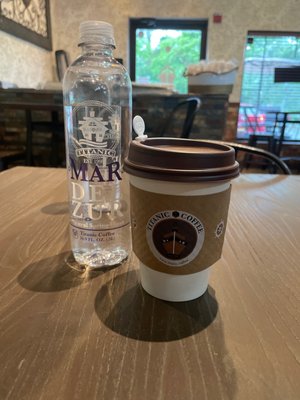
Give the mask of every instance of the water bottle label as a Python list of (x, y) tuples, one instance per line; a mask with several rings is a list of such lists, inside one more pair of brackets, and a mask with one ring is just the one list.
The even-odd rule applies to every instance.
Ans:
[(67, 119), (66, 121), (69, 143), (68, 171), (69, 175), (69, 188), (71, 208), (71, 217), (74, 224), (73, 228), (99, 230), (117, 229), (129, 223), (129, 215), (125, 192), (127, 184), (123, 179), (120, 162), (121, 158), (121, 107), (108, 105), (98, 101), (84, 101), (66, 110)]
[(72, 127), (73, 125), (72, 144), (76, 158), (80, 158), (84, 159), (86, 163), (97, 165), (105, 168), (109, 163), (118, 161), (120, 154), (121, 122), (121, 108), (118, 106), (110, 106), (102, 102), (89, 100), (78, 104), (72, 109)]

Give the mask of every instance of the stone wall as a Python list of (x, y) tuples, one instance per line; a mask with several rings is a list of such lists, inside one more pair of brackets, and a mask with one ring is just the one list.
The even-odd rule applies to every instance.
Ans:
[[(146, 96), (140, 95), (133, 98), (133, 111), (134, 115), (141, 115), (145, 121), (146, 129), (146, 133), (150, 136), (165, 136), (180, 137), (186, 113), (185, 107), (175, 116), (172, 125), (164, 129), (170, 114), (175, 106), (181, 101), (185, 99), (188, 95), (156, 96)], [(201, 106), (195, 117), (192, 130), (190, 136), (193, 139), (203, 139), (220, 140), (224, 138), (228, 104), (228, 95), (200, 95)]]
[(224, 140), (230, 141), (234, 141), (236, 137), (238, 119), (239, 109), (239, 103), (229, 103), (227, 113), (226, 121), (226, 125), (224, 135)]

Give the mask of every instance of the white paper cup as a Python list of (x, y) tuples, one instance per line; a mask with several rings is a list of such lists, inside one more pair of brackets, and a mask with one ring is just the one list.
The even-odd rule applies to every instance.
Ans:
[[(173, 275), (154, 270), (146, 266), (143, 262), (139, 260), (140, 277), (142, 286), (146, 291), (153, 296), (163, 300), (178, 302), (190, 300), (200, 297), (207, 290), (211, 268), (209, 267), (201, 271), (192, 274), (180, 275)], [(185, 197), (207, 195), (218, 193), (228, 190), (230, 186), (230, 182), (196, 183), (170, 182), (147, 179), (131, 175), (130, 180), (131, 185), (146, 192), (169, 195), (173, 195)]]
[(132, 142), (128, 157), (125, 161), (125, 169), (129, 174), (131, 198), (131, 209), (133, 244), (133, 249), (139, 261), (141, 283), (145, 291), (157, 298), (169, 301), (187, 301), (200, 297), (207, 289), (211, 267), (221, 256), (226, 226), (231, 187), (230, 180), (238, 175), (238, 165), (235, 161), (233, 149), (223, 145), (217, 145), (204, 141), (193, 141), (185, 139), (156, 138), (137, 143)]

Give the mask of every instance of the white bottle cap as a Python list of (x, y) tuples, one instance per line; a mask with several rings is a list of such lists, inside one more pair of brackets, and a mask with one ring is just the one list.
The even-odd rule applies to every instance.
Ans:
[(83, 43), (98, 43), (111, 46), (116, 47), (115, 43), (113, 26), (107, 22), (101, 21), (85, 21), (80, 24), (80, 36), (79, 45)]

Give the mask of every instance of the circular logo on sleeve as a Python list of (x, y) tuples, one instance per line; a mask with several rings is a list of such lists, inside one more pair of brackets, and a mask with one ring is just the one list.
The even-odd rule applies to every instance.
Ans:
[(202, 247), (204, 242), (205, 232), (202, 222), (196, 217), (188, 212), (175, 210), (164, 210), (156, 213), (149, 219), (146, 228), (146, 236), (148, 244), (153, 254), (158, 260), (167, 265), (177, 267), (182, 266), (192, 261), (198, 254)]

